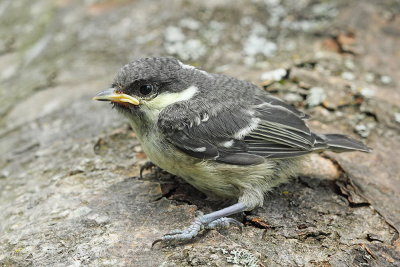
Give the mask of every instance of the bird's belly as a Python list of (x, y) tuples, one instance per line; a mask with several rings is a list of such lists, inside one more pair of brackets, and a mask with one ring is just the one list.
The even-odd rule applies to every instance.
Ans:
[(183, 178), (189, 173), (193, 172), (197, 166), (195, 164), (200, 161), (194, 158), (188, 156), (171, 145), (161, 141), (159, 134), (154, 133), (140, 140), (145, 153), (152, 162), (161, 168), (170, 173), (179, 176)]
[[(169, 173), (179, 176), (192, 185), (201, 191), (209, 195), (215, 195), (225, 198), (237, 198), (245, 192), (255, 191), (266, 192), (272, 188), (286, 181), (288, 176), (292, 173), (291, 169), (286, 167), (286, 160), (278, 163), (282, 165), (277, 173), (277, 162), (266, 160), (264, 164), (243, 166), (233, 165), (198, 159), (185, 154), (170, 144), (161, 141), (160, 134), (153, 133), (145, 138), (139, 138), (143, 149), (146, 154), (152, 162)], [(295, 164), (292, 161), (287, 167)]]
[[(214, 164), (210, 162), (191, 157), (183, 153), (173, 146), (160, 141), (160, 136), (154, 133), (143, 138), (139, 138), (141, 142), (143, 150), (152, 162), (164, 170), (170, 173), (178, 176), (182, 178), (187, 182), (201, 191), (209, 195), (216, 195), (222, 197), (238, 197), (239, 189), (230, 182), (236, 180), (232, 176), (228, 178), (218, 172), (218, 167), (226, 164)], [(242, 173), (239, 178), (243, 179)]]

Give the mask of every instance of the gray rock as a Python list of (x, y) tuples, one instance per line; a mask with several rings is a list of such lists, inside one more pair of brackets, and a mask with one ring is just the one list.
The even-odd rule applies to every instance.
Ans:
[(278, 68), (280, 69), (277, 69), (265, 72), (262, 73), (260, 79), (264, 81), (266, 80), (271, 81), (278, 81), (283, 80), (281, 79), (287, 75), (287, 70), (282, 68)]
[(355, 79), (355, 77), (354, 73), (350, 72), (349, 72), (345, 71), (347, 72), (342, 72), (341, 76), (343, 79), (351, 81)]
[[(393, 119), (399, 109), (399, 93), (395, 86), (398, 79), (398, 60), (391, 56), (399, 49), (397, 20), (382, 20), (380, 11), (393, 12), (392, 7), (373, 1), (359, 3), (351, 1), (252, 1), (87, 1), (78, 4), (74, 1), (22, 0), (2, 0), (0, 5), (0, 171), (0, 266), (217, 266), (262, 264), (266, 266), (399, 266), (400, 257), (396, 247), (400, 222), (398, 151), (400, 147), (398, 122)], [(287, 184), (275, 189), (266, 197), (265, 206), (252, 212), (235, 216), (246, 225), (242, 233), (234, 229), (208, 232), (189, 244), (157, 246), (151, 250), (151, 243), (168, 231), (187, 226), (195, 217), (198, 211), (209, 212), (226, 205), (210, 199), (178, 179), (162, 172), (157, 180), (154, 172), (148, 172), (143, 179), (138, 179), (139, 168), (146, 160), (138, 141), (124, 119), (105, 104), (91, 101), (92, 96), (109, 85), (119, 67), (135, 58), (155, 55), (173, 55), (208, 70), (219, 69), (225, 73), (256, 82), (261, 69), (291, 68), (289, 79), (279, 85), (279, 94), (294, 96), (315, 95), (304, 103), (297, 97), (296, 104), (315, 117), (308, 122), (316, 130), (352, 134), (354, 125), (375, 123), (365, 140), (375, 151), (370, 154), (357, 153), (313, 155), (307, 169)], [(356, 57), (345, 55), (354, 60), (354, 66), (344, 63), (340, 54), (326, 53), (317, 46), (328, 35), (333, 35), (332, 28), (343, 29), (350, 27), (356, 31), (356, 41), (363, 45), (366, 52)], [(392, 79), (367, 100), (360, 99), (332, 105), (339, 112), (331, 112), (321, 104), (323, 92), (318, 87), (328, 91), (330, 97), (342, 94), (351, 99), (356, 98), (348, 88), (357, 88), (366, 73), (383, 73)], [(357, 74), (354, 80), (344, 82), (336, 75), (346, 68)], [(306, 104), (320, 106), (307, 110)]]
[(319, 87), (314, 87), (310, 89), (310, 92), (308, 96), (307, 97), (306, 101), (308, 105), (308, 106), (312, 107), (320, 105), (326, 98), (326, 94), (323, 88)]

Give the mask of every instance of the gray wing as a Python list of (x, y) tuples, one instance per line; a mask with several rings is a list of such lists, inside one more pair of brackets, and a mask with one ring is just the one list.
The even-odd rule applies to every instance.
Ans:
[[(259, 164), (264, 162), (265, 158), (285, 158), (297, 156), (312, 152), (317, 136), (311, 132), (304, 122), (306, 115), (276, 98), (268, 96), (263, 96), (255, 99), (251, 105), (243, 106), (237, 104), (227, 107), (216, 114), (205, 114), (184, 123), (180, 119), (173, 121), (180, 127), (162, 127), (171, 123), (159, 122), (159, 126), (163, 131), (168, 141), (187, 154), (200, 159), (205, 159), (232, 164), (244, 165)], [(185, 110), (176, 110), (172, 105), (166, 112), (180, 114)], [(160, 118), (164, 117), (160, 113)]]

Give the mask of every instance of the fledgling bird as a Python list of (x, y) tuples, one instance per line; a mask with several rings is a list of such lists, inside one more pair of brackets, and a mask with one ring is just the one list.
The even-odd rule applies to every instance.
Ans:
[(179, 176), (204, 193), (221, 197), (237, 199), (237, 204), (225, 208), (197, 218), (190, 226), (182, 230), (176, 230), (155, 241), (186, 240), (196, 237), (200, 230), (229, 226), (230, 224), (241, 225), (241, 223), (227, 216), (237, 213), (250, 210), (263, 205), (264, 194), (272, 188), (286, 182), (289, 176), (293, 175), (306, 154), (326, 150), (337, 152), (355, 151), (370, 152), (369, 148), (357, 141), (340, 134), (318, 134), (311, 132), (305, 123), (308, 116), (251, 83), (220, 74), (212, 74), (184, 64), (176, 59), (168, 57), (142, 58), (127, 64), (120, 70), (110, 88), (96, 95), (94, 100), (111, 101), (114, 107), (128, 118), (146, 154), (153, 163), (170, 173)]

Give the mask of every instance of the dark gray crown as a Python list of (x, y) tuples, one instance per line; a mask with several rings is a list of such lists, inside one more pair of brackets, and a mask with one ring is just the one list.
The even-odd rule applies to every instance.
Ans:
[(176, 78), (178, 71), (182, 68), (180, 63), (177, 59), (169, 57), (153, 57), (149, 58), (142, 58), (134, 61), (128, 64), (121, 68), (114, 81), (114, 84), (116, 84), (124, 86), (132, 83), (138, 80), (148, 80), (150, 81), (155, 79), (160, 80), (167, 80)]

